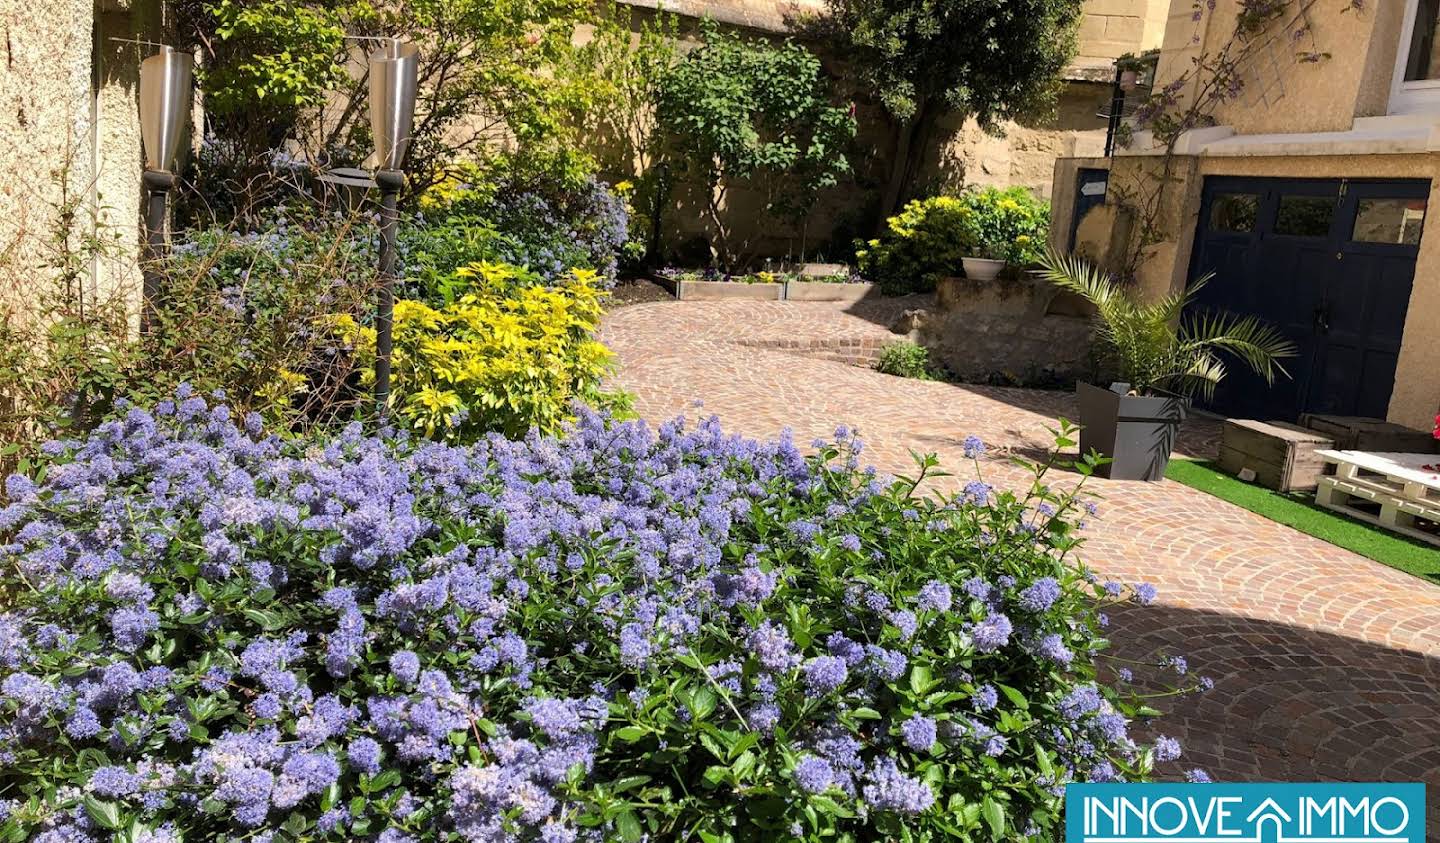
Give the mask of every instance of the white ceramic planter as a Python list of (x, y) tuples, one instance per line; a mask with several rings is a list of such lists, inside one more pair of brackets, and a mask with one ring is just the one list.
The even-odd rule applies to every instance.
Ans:
[(981, 258), (963, 257), (962, 262), (966, 277), (978, 281), (991, 281), (998, 277), (1006, 265), (1005, 261)]

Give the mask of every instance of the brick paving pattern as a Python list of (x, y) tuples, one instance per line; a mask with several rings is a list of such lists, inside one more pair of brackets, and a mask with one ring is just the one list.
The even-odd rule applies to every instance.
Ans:
[[(1112, 615), (1116, 654), (1151, 661), (1168, 652), (1186, 655), (1191, 671), (1214, 678), (1216, 688), (1200, 696), (1164, 700), (1161, 730), (1183, 740), (1187, 763), (1224, 780), (1426, 781), (1431, 787), (1428, 837), (1440, 839), (1440, 605), (1440, 588), (1267, 520), (1180, 484), (1095, 480), (1092, 489), (1103, 497), (1081, 557), (1105, 577), (1155, 583), (1161, 595), (1154, 607), (1122, 607)], [(983, 465), (990, 482), (1019, 483), (1022, 475), (1001, 458), (1007, 452), (1038, 456), (1050, 441), (1046, 429), (1060, 414), (1074, 418), (1074, 401), (1067, 393), (904, 380), (853, 365), (897, 339), (886, 326), (913, 301), (877, 301), (851, 305), (789, 302), (673, 302), (635, 305), (608, 315), (602, 333), (618, 356), (617, 384), (636, 393), (639, 414), (650, 420), (716, 413), (730, 430), (765, 438), (791, 427), (799, 443), (830, 434), (839, 422), (857, 428), (866, 442), (868, 459), (884, 471), (904, 471), (910, 465), (909, 450), (938, 452), (945, 467), (963, 469), (959, 443), (968, 433), (982, 436), (994, 449)], [(1186, 423), (1177, 452), (1196, 457), (1212, 456), (1217, 448), (1218, 424), (1202, 417)]]

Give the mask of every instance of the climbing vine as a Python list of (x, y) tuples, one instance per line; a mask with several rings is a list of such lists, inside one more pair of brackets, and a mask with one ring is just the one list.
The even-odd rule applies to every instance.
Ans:
[[(1118, 146), (1130, 147), (1135, 130), (1149, 130), (1154, 144), (1162, 149), (1153, 179), (1141, 179), (1117, 189), (1118, 204), (1134, 213), (1138, 230), (1120, 268), (1124, 276), (1133, 278), (1146, 248), (1171, 238), (1165, 219), (1165, 204), (1170, 186), (1176, 181), (1176, 147), (1186, 132), (1216, 125), (1215, 112), (1221, 105), (1239, 99), (1246, 87), (1244, 69), (1260, 51), (1272, 48), (1276, 38), (1285, 38), (1293, 45), (1295, 61), (1307, 65), (1327, 60), (1331, 54), (1319, 48), (1310, 16), (1320, 0), (1240, 0), (1233, 28), (1219, 45), (1192, 58), (1192, 67), (1152, 93), (1136, 108), (1128, 122), (1122, 124), (1117, 135)], [(1194, 0), (1191, 16), (1196, 28), (1191, 41), (1200, 44), (1205, 16), (1214, 14), (1218, 0)], [(1364, 13), (1367, 0), (1342, 0), (1341, 13)], [(1282, 21), (1287, 30), (1276, 31)]]

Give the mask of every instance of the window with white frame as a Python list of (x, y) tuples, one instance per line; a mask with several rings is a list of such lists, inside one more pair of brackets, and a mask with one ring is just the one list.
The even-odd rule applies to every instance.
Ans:
[(1440, 112), (1440, 40), (1437, 36), (1437, 24), (1440, 20), (1440, 0), (1405, 0), (1405, 13), (1395, 68), (1389, 109), (1391, 113), (1409, 113)]

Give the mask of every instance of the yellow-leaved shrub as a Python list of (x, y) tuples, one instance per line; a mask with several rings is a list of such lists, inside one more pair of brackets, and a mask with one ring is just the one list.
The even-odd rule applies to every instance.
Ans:
[[(394, 313), (394, 348), (390, 410), (396, 421), (431, 439), (466, 442), (493, 430), (516, 437), (534, 428), (551, 433), (572, 416), (572, 404), (577, 401), (612, 410), (628, 408), (628, 396), (602, 389), (612, 353), (594, 337), (602, 313), (600, 279), (594, 271), (577, 269), (553, 285), (509, 286), (498, 275), (515, 269), (488, 263), (482, 283), (473, 284), (452, 302), (438, 307), (411, 300), (396, 301)], [(365, 356), (373, 358), (374, 332), (343, 320), (338, 326)], [(479, 275), (478, 268), (464, 274)]]

